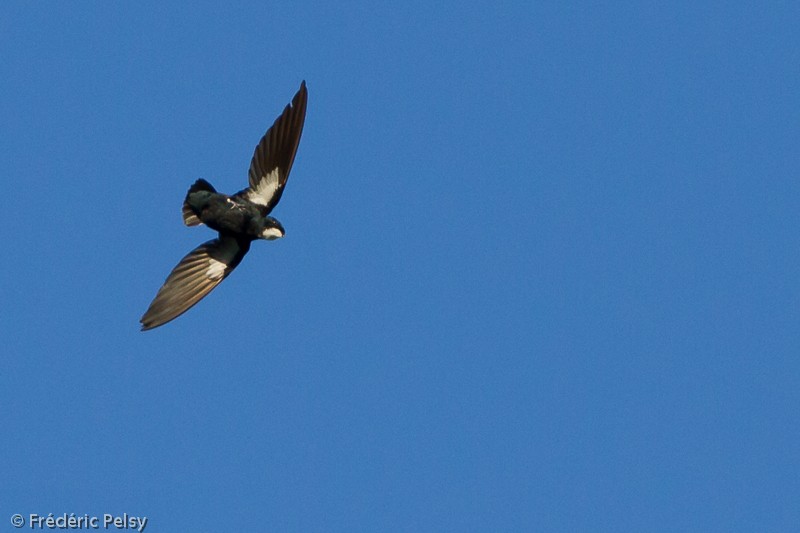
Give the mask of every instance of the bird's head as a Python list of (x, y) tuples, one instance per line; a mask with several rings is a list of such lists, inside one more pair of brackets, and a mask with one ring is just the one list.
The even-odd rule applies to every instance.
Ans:
[(285, 231), (282, 225), (277, 219), (267, 216), (264, 219), (260, 235), (262, 239), (273, 240), (281, 238), (285, 236)]

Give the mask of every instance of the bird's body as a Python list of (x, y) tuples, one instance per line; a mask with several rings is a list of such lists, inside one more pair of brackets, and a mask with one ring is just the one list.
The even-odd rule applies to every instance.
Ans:
[(280, 199), (294, 159), (303, 128), (307, 99), (307, 92), (304, 81), (292, 101), (275, 121), (256, 147), (249, 170), (249, 187), (231, 196), (218, 193), (210, 183), (202, 179), (196, 181), (190, 188), (185, 198), (182, 211), (184, 223), (188, 226), (204, 224), (219, 233), (218, 237), (199, 246), (183, 258), (170, 274), (141, 320), (143, 330), (155, 328), (175, 318), (186, 311), (206, 295), (233, 271), (250, 248), (252, 241), (259, 239), (274, 240), (286, 235), (283, 226), (269, 214)]
[(202, 223), (219, 232), (245, 237), (249, 237), (253, 240), (261, 238), (270, 239), (282, 237), (283, 230), (276, 219), (262, 214), (262, 207), (248, 200), (242, 195), (230, 196), (205, 190), (199, 190), (188, 194), (185, 202), (191, 211)]

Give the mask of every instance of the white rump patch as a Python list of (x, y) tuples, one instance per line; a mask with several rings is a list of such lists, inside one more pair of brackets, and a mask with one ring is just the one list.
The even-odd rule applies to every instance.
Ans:
[(279, 168), (275, 167), (272, 171), (261, 178), (255, 188), (251, 188), (247, 194), (247, 199), (252, 202), (259, 205), (266, 206), (274, 195), (278, 187), (279, 179)]
[(206, 275), (209, 279), (213, 280), (217, 280), (221, 278), (224, 274), (228, 266), (224, 263), (216, 260), (212, 258), (209, 258), (209, 266), (206, 271)]
[(261, 234), (261, 238), (268, 240), (274, 240), (280, 238), (284, 236), (283, 232), (279, 228), (271, 227), (263, 230)]

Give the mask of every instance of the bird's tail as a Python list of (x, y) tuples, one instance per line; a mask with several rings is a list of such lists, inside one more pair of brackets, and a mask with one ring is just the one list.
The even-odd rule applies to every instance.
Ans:
[(189, 189), (185, 198), (182, 209), (183, 220), (186, 226), (194, 226), (203, 224), (194, 212), (189, 204), (189, 196), (194, 193), (200, 191), (206, 191), (214, 194), (216, 191), (210, 183), (203, 179), (198, 179)]

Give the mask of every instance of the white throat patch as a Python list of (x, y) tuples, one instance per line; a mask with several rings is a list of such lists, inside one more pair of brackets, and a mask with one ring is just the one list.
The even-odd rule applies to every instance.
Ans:
[(270, 227), (264, 229), (261, 234), (261, 238), (268, 240), (274, 240), (280, 238), (284, 236), (283, 232), (279, 229), (274, 227)]

